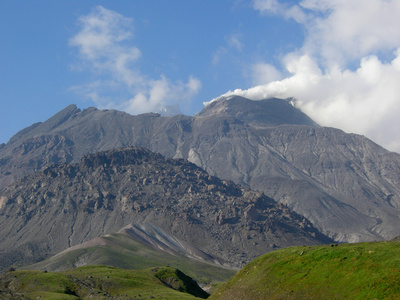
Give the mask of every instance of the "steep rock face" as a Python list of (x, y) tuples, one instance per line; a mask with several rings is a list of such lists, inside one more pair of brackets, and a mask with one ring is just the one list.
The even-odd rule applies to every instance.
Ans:
[(286, 204), (297, 212), (307, 217), (320, 230), (339, 241), (355, 242), (388, 239), (400, 235), (399, 219), (400, 213), (400, 155), (386, 150), (360, 135), (348, 134), (333, 128), (320, 127), (294, 107), (287, 101), (276, 99), (253, 101), (240, 97), (234, 97), (213, 102), (195, 117), (186, 116), (162, 117), (156, 114), (134, 116), (116, 111), (102, 111), (92, 108), (81, 111), (71, 105), (44, 123), (34, 125), (20, 132), (0, 149), (0, 187), (4, 187), (20, 176), (39, 170), (52, 163), (77, 162), (87, 153), (128, 146), (142, 146), (171, 158), (185, 158), (206, 170), (209, 174), (231, 180), (245, 187), (265, 192), (268, 196)]
[[(377, 240), (397, 236), (400, 230), (395, 224), (399, 223), (400, 185), (399, 179), (400, 169), (400, 156), (385, 150), (362, 136), (347, 134), (334, 128), (317, 128), (302, 126), (290, 126), (286, 125), (273, 128), (238, 130), (233, 127), (225, 134), (210, 132), (205, 142), (199, 144), (194, 150), (189, 152), (189, 159), (205, 169), (211, 174), (230, 179), (242, 184), (246, 184), (255, 190), (260, 190), (278, 201), (285, 203), (291, 208), (307, 217), (320, 229), (325, 233), (339, 241), (355, 242), (362, 240)], [(203, 121), (210, 124), (211, 120)]]
[[(309, 221), (263, 194), (244, 189), (228, 181), (224, 181), (209, 175), (201, 169), (188, 161), (168, 159), (144, 149), (135, 147), (91, 154), (84, 157), (79, 164), (63, 164), (49, 167), (40, 172), (22, 178), (2, 191), (0, 195), (0, 262), (3, 267), (8, 266), (21, 248), (34, 246), (41, 249), (40, 258), (47, 254), (54, 254), (66, 248), (120, 229), (129, 224), (152, 223), (202, 250), (235, 266), (240, 266), (255, 257), (272, 249), (294, 245), (326, 243), (331, 241), (315, 229)], [(37, 259), (38, 252), (32, 251), (31, 260)], [(26, 254), (26, 263), (30, 256)]]

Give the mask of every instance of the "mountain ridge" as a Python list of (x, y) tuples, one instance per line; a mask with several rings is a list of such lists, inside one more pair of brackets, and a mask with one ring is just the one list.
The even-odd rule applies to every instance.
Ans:
[[(171, 159), (139, 147), (112, 150), (90, 154), (82, 158), (80, 163), (55, 165), (47, 167), (42, 171), (21, 178), (0, 193), (0, 266), (7, 267), (21, 249), (34, 247), (30, 255), (24, 252), (25, 264), (47, 255), (55, 254), (67, 248), (111, 232), (115, 232), (128, 224), (152, 223), (177, 238), (195, 246), (206, 253), (233, 266), (239, 266), (266, 251), (295, 244), (318, 244), (331, 241), (312, 226), (308, 220), (261, 193), (247, 190), (231, 182), (211, 176), (195, 165), (183, 159)], [(35, 247), (41, 251), (34, 251)]]
[[(300, 124), (272, 124), (262, 115), (268, 115), (268, 108), (271, 104), (279, 103), (280, 110), (270, 109), (282, 120), (293, 111), (303, 119), (308, 120), (302, 113), (285, 100), (252, 101), (241, 97), (215, 102), (204, 108), (204, 112), (192, 117), (183, 115), (170, 117), (147, 115), (134, 116), (113, 110), (99, 110), (92, 108), (80, 111), (74, 105), (53, 120), (59, 126), (37, 125), (27, 133), (20, 132), (14, 140), (0, 149), (0, 189), (11, 183), (17, 178), (38, 171), (51, 164), (77, 162), (88, 153), (129, 146), (141, 146), (171, 158), (185, 158), (204, 169), (211, 175), (230, 180), (247, 188), (261, 191), (311, 220), (318, 229), (340, 242), (352, 242), (390, 239), (400, 234), (397, 224), (400, 218), (400, 155), (386, 150), (362, 136), (346, 133), (338, 129)], [(261, 105), (265, 108), (253, 114), (252, 109)]]
[[(27, 270), (60, 272), (80, 267), (94, 265), (103, 265), (131, 270), (133, 269), (138, 270), (163, 266), (167, 266), (179, 269), (197, 281), (202, 286), (208, 286), (215, 282), (223, 282), (230, 278), (239, 268), (230, 268), (206, 253), (187, 243), (178, 239), (174, 236), (155, 225), (150, 223), (144, 223), (142, 224), (135, 224), (126, 226), (116, 233), (110, 233), (71, 247), (44, 260), (29, 266), (23, 266), (22, 269)], [(172, 244), (165, 239), (173, 240)]]

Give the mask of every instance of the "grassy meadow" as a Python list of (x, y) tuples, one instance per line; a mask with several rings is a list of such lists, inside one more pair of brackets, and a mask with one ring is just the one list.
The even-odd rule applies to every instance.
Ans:
[(194, 284), (192, 280), (179, 271), (173, 268), (163, 267), (153, 268), (142, 270), (126, 270), (118, 268), (105, 266), (88, 266), (61, 272), (52, 272), (25, 270), (7, 272), (1, 275), (0, 286), (0, 299), (111, 299), (197, 299), (206, 298), (208, 295), (202, 290)]
[(310, 247), (292, 247), (265, 254), (248, 264), (212, 295), (209, 299), (227, 299), (231, 300), (238, 299), (400, 299), (400, 241), (383, 242), (348, 244), (338, 244)]

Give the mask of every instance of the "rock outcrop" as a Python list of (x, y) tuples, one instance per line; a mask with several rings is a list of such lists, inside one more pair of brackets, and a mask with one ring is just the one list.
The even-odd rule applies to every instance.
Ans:
[[(183, 159), (169, 159), (142, 148), (133, 147), (86, 155), (79, 164), (65, 164), (50, 166), (37, 173), (21, 178), (1, 192), (0, 225), (0, 265), (4, 268), (14, 262), (27, 263), (61, 251), (69, 247), (118, 230), (129, 224), (152, 223), (181, 240), (193, 245), (199, 249), (236, 267), (240, 266), (257, 256), (276, 248), (305, 244), (309, 245), (327, 243), (331, 240), (316, 230), (308, 220), (292, 211), (284, 205), (276, 202), (262, 193), (250, 191), (231, 182), (211, 176), (195, 165)], [(30, 253), (23, 249), (32, 249)]]

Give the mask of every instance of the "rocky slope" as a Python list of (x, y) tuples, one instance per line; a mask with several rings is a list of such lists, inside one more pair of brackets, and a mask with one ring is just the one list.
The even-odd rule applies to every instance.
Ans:
[(36, 124), (16, 134), (0, 151), (0, 187), (5, 187), (19, 177), (42, 169), (52, 163), (77, 162), (87, 153), (134, 145), (142, 146), (171, 158), (184, 158), (205, 169), (208, 173), (252, 189), (262, 191), (268, 196), (288, 205), (292, 209), (306, 217), (320, 230), (338, 241), (350, 242), (389, 239), (400, 235), (399, 219), (400, 213), (400, 155), (386, 150), (363, 136), (345, 133), (338, 129), (321, 127), (316, 124), (287, 101), (276, 99), (253, 101), (240, 97), (232, 97), (211, 103), (199, 114), (192, 117), (186, 116), (162, 117), (157, 114), (133, 116), (117, 111), (103, 111), (91, 108), (82, 111), (71, 105), (44, 123)]
[(141, 224), (149, 222), (161, 228), (165, 231), (232, 266), (240, 266), (258, 255), (277, 248), (294, 245), (328, 243), (329, 239), (314, 228), (308, 220), (263, 194), (244, 189), (230, 181), (225, 181), (211, 176), (195, 165), (183, 159), (169, 159), (141, 148), (134, 147), (114, 150), (87, 155), (77, 164), (64, 164), (47, 167), (42, 171), (22, 178), (6, 188), (0, 194), (0, 266), (5, 267), (16, 261), (26, 263), (40, 259), (49, 254), (55, 254), (67, 248), (117, 230), (129, 224)]

